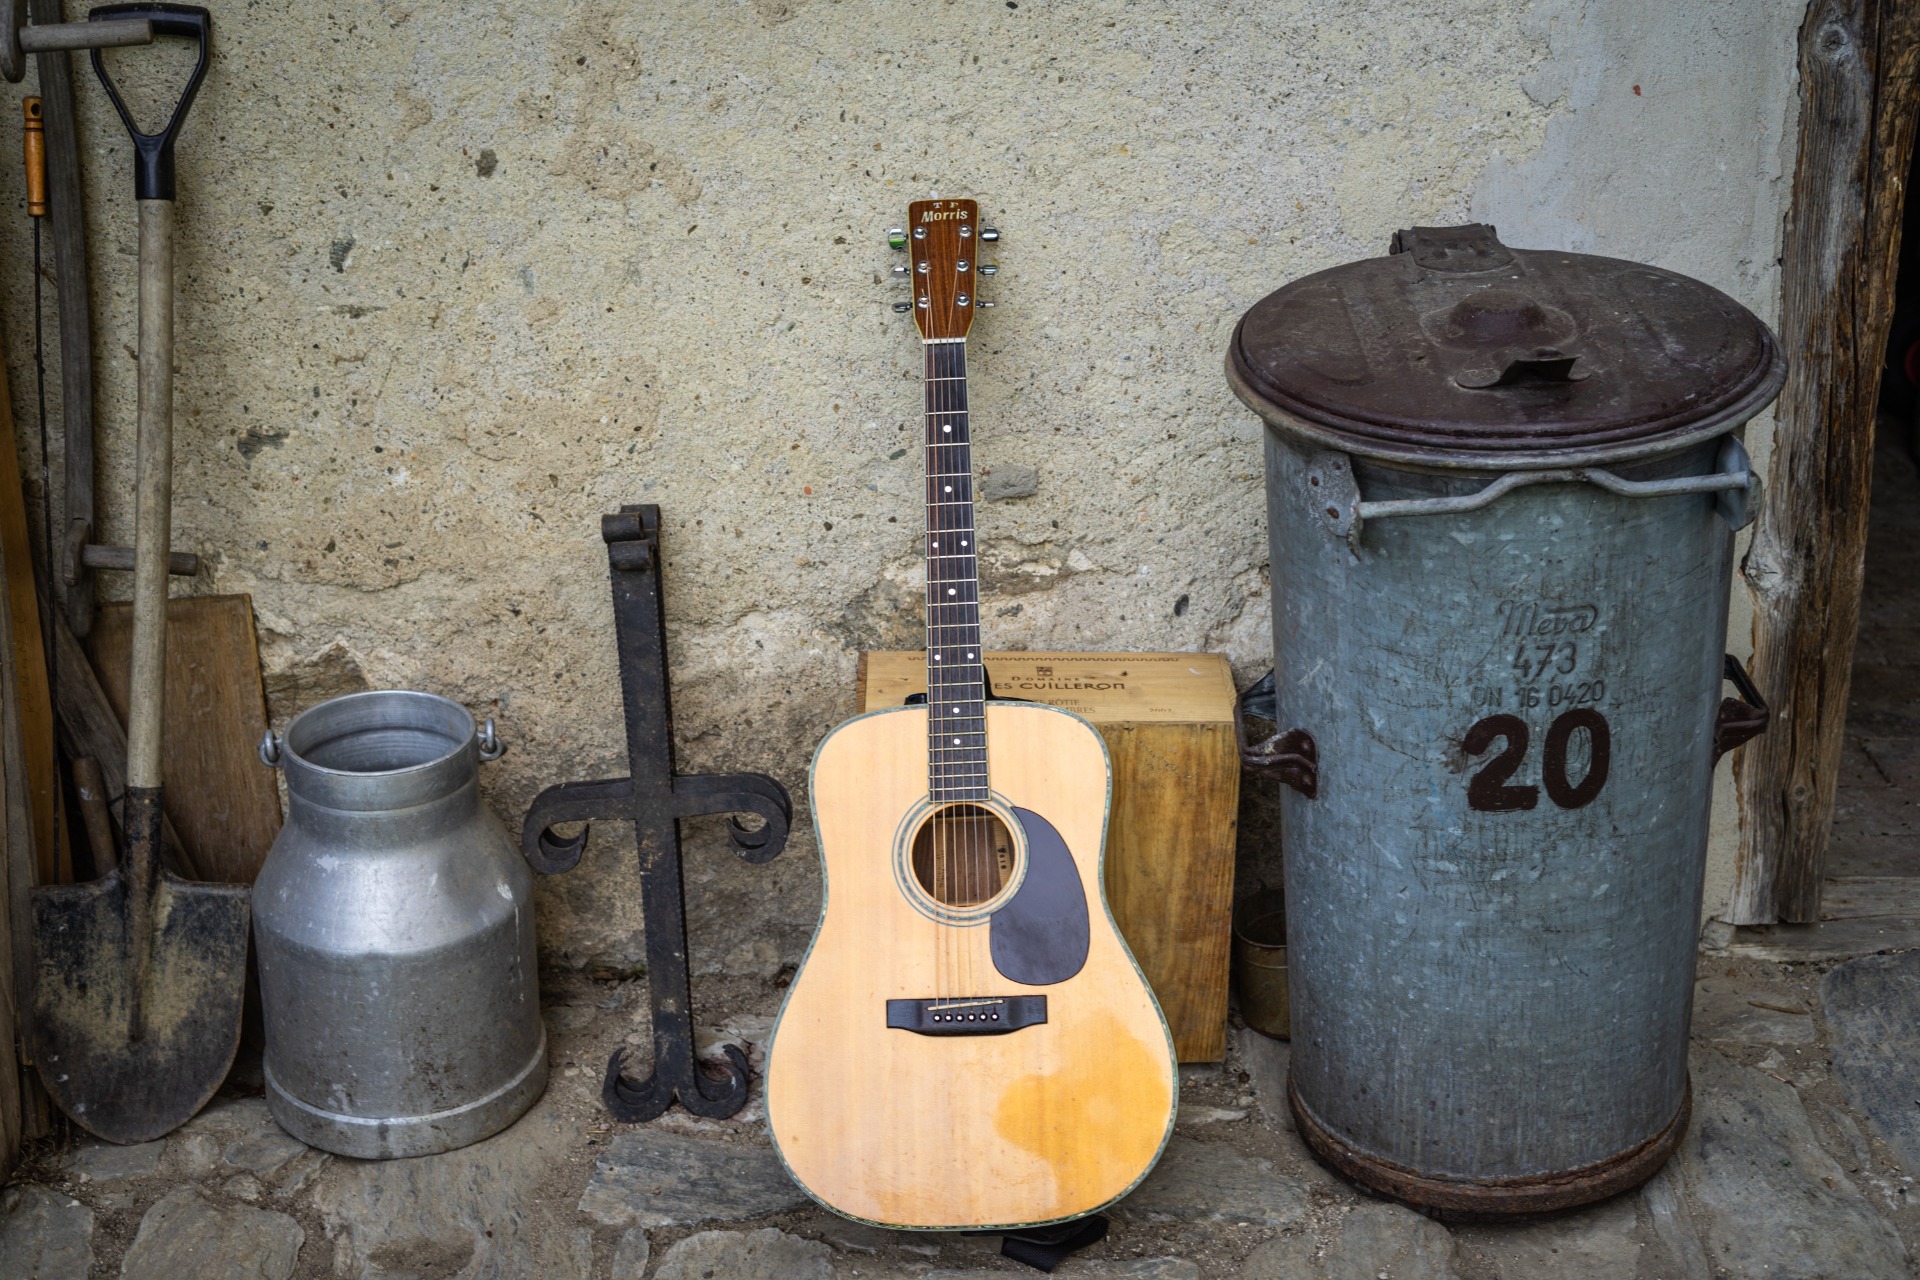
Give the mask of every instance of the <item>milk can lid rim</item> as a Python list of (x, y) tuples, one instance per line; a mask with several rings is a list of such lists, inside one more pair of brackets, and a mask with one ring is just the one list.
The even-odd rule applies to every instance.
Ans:
[[(478, 734), (470, 711), (454, 700), (420, 690), (378, 689), (339, 695), (297, 713), (281, 739), (281, 749), (288, 765), (318, 777), (349, 782), (361, 780), (389, 781), (430, 771), (460, 756), (471, 748)], [(317, 762), (314, 751), (357, 733), (375, 732), (391, 728), (413, 728), (450, 743), (446, 750), (434, 756), (388, 769), (345, 769)], [(397, 703), (430, 707), (458, 725), (464, 720), (465, 735), (436, 733), (433, 726), (368, 722), (350, 723), (317, 742), (300, 742), (301, 732), (312, 724), (325, 724), (329, 717), (349, 717), (363, 706)]]

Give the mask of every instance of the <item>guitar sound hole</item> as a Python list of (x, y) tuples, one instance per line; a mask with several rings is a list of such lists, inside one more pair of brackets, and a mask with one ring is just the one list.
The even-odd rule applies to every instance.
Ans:
[(911, 860), (914, 873), (924, 891), (944, 906), (962, 908), (978, 905), (995, 897), (1013, 874), (1014, 839), (1001, 819), (989, 809), (971, 804), (952, 804), (937, 810), (924, 822), (914, 837)]

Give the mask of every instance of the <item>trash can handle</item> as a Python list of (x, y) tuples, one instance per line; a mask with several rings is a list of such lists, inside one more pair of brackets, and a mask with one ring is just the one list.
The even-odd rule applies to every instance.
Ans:
[(1574, 468), (1509, 472), (1475, 492), (1442, 497), (1369, 501), (1361, 499), (1347, 454), (1321, 453), (1311, 461), (1306, 475), (1311, 497), (1323, 522), (1356, 549), (1364, 522), (1395, 517), (1455, 514), (1481, 509), (1517, 488), (1546, 483), (1588, 483), (1622, 496), (1640, 498), (1702, 493), (1718, 494), (1716, 508), (1732, 530), (1744, 529), (1758, 511), (1761, 483), (1741, 442), (1731, 434), (1722, 440), (1715, 473), (1648, 481), (1631, 481), (1601, 468)]
[(1275, 673), (1271, 670), (1237, 696), (1234, 711), (1235, 738), (1244, 772), (1281, 781), (1311, 800), (1317, 796), (1317, 744), (1306, 730), (1298, 728), (1279, 732), (1257, 744), (1249, 746), (1245, 725), (1246, 716), (1272, 720), (1276, 713)]
[(1736, 686), (1740, 698), (1723, 698), (1717, 710), (1713, 733), (1714, 761), (1767, 730), (1770, 720), (1769, 708), (1740, 660), (1729, 654), (1724, 657), (1723, 678)]

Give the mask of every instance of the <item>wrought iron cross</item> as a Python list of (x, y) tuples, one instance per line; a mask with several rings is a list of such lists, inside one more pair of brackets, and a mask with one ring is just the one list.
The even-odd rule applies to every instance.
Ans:
[(718, 1118), (733, 1115), (747, 1100), (749, 1072), (741, 1050), (726, 1045), (730, 1073), (724, 1082), (707, 1077), (694, 1056), (678, 819), (703, 815), (753, 813), (765, 821), (756, 831), (729, 820), (730, 838), (747, 862), (763, 863), (778, 855), (786, 842), (791, 815), (790, 799), (780, 783), (762, 774), (675, 775), (662, 603), (658, 505), (625, 506), (602, 519), (602, 537), (607, 544), (628, 744), (630, 776), (616, 779), (565, 782), (548, 788), (533, 801), (523, 825), (522, 849), (532, 867), (549, 875), (573, 869), (585, 848), (590, 827), (563, 838), (552, 830), (558, 824), (624, 819), (634, 823), (639, 858), (653, 1030), (654, 1071), (643, 1083), (632, 1084), (622, 1075), (626, 1049), (613, 1052), (603, 1086), (604, 1101), (617, 1120), (636, 1123), (657, 1117), (677, 1099), (692, 1113)]

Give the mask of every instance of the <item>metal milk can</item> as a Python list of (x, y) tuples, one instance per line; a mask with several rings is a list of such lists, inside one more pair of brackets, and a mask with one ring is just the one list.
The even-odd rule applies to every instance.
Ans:
[(501, 754), (491, 721), (477, 734), (471, 714), (454, 702), (422, 692), (378, 691), (336, 697), (295, 717), (282, 740), (268, 735), (261, 757), (286, 772), (289, 813), (254, 886), (254, 928), (266, 1029), (264, 1075), (271, 1112), (284, 1130), (312, 1146), (362, 1159), (418, 1156), (465, 1146), (507, 1127), (539, 1098), (548, 1077), (547, 1046), (538, 1001), (531, 870), (478, 793), (478, 765)]
[[(1588, 255), (1513, 249), (1479, 225), (1398, 232), (1390, 253), (1295, 280), (1255, 305), (1236, 328), (1227, 367), (1234, 390), (1265, 419), (1278, 735), (1260, 750), (1280, 778), (1292, 1004), (1291, 1103), (1302, 1134), (1327, 1161), (1374, 1189), (1429, 1208), (1486, 1214), (1535, 1212), (1599, 1200), (1648, 1179), (1673, 1151), (1688, 1122), (1687, 1048), (1711, 789), (1717, 757), (1764, 727), (1766, 710), (1724, 647), (1734, 535), (1756, 512), (1758, 491), (1740, 431), (1779, 392), (1785, 362), (1767, 326), (1723, 293), (1671, 271)], [(1723, 699), (1723, 675), (1747, 700)]]

